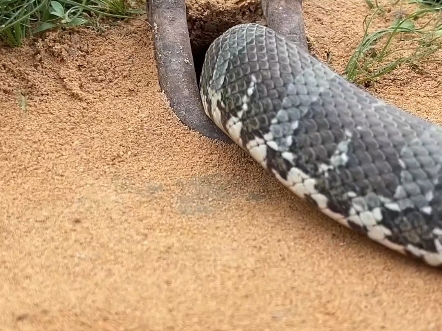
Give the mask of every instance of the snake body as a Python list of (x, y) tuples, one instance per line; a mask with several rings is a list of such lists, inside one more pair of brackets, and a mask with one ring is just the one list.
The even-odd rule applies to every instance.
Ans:
[(432, 266), (442, 266), (442, 128), (374, 97), (342, 77), (291, 41), (269, 28), (256, 24), (241, 24), (231, 28), (213, 42), (207, 51), (200, 80), (200, 91), (204, 109), (208, 117), (266, 170), (298, 196), (314, 203), (322, 212), (345, 226), (365, 234), (370, 238), (396, 251), (422, 260)]

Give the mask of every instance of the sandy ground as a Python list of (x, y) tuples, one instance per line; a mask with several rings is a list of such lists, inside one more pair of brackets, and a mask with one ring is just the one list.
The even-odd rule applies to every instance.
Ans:
[[(0, 49), (0, 330), (107, 330), (294, 330), (393, 330), (441, 330), (442, 285), (440, 272), (406, 259), (340, 226), (294, 196), (274, 180), (238, 148), (210, 141), (187, 129), (176, 119), (160, 92), (154, 60), (150, 28), (143, 20), (136, 20), (98, 32), (85, 29), (55, 33), (17, 50)], [(367, 9), (359, 1), (323, 0), (319, 7), (306, 0), (304, 13), (308, 32), (318, 56), (325, 59), (326, 50), (332, 52), (332, 66), (340, 73), (362, 33), (361, 24)], [(373, 89), (374, 93), (404, 108), (440, 123), (442, 102), (435, 92), (442, 70), (436, 67), (420, 75), (404, 69), (387, 77)]]

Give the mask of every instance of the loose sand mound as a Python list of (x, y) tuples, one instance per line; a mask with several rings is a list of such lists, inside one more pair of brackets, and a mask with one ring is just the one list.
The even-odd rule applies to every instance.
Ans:
[[(340, 226), (294, 196), (269, 176), (237, 147), (213, 142), (187, 130), (174, 116), (159, 89), (149, 26), (142, 19), (133, 21), (98, 32), (84, 29), (53, 33), (20, 49), (0, 49), (0, 296), (0, 330), (95, 330), (294, 330), (408, 330), (440, 330), (442, 326), (440, 315), (442, 285), (440, 272), (406, 259)], [(324, 60), (327, 51), (332, 51), (332, 66), (340, 73), (362, 34), (361, 23), (367, 13), (359, 1), (323, 0), (319, 7), (311, 0), (304, 4), (307, 30), (317, 56)], [(436, 67), (421, 75), (403, 69), (385, 78), (373, 92), (398, 105), (435, 121), (441, 122), (442, 99), (434, 93), (442, 70)]]

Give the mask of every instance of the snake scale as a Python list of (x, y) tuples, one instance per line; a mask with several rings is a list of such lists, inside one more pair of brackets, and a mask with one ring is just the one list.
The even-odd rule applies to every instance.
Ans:
[(371, 239), (399, 252), (422, 260), (432, 266), (442, 266), (442, 128), (383, 101), (346, 80), (293, 42), (265, 26), (249, 23), (232, 27), (212, 42), (206, 54), (200, 81), (200, 93), (206, 115), (266, 170), (298, 196), (311, 201), (325, 214), (343, 225), (365, 234)]

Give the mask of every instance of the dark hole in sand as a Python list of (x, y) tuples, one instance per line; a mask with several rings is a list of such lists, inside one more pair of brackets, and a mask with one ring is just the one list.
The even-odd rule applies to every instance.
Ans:
[(193, 57), (198, 84), (199, 86), (199, 81), (206, 53), (211, 43), (219, 36), (231, 27), (243, 23), (264, 23), (261, 6), (248, 4), (247, 6), (239, 6), (231, 7), (225, 6), (218, 8), (211, 7), (210, 10), (202, 10), (198, 12), (194, 12), (191, 8), (187, 10), (187, 19)]
[(205, 57), (205, 55), (210, 45), (210, 42), (206, 47), (203, 48), (199, 48), (195, 49), (192, 44), (192, 54), (194, 62), (195, 69), (197, 80), (198, 86), (199, 88), (200, 82), (200, 78), (204, 61)]

